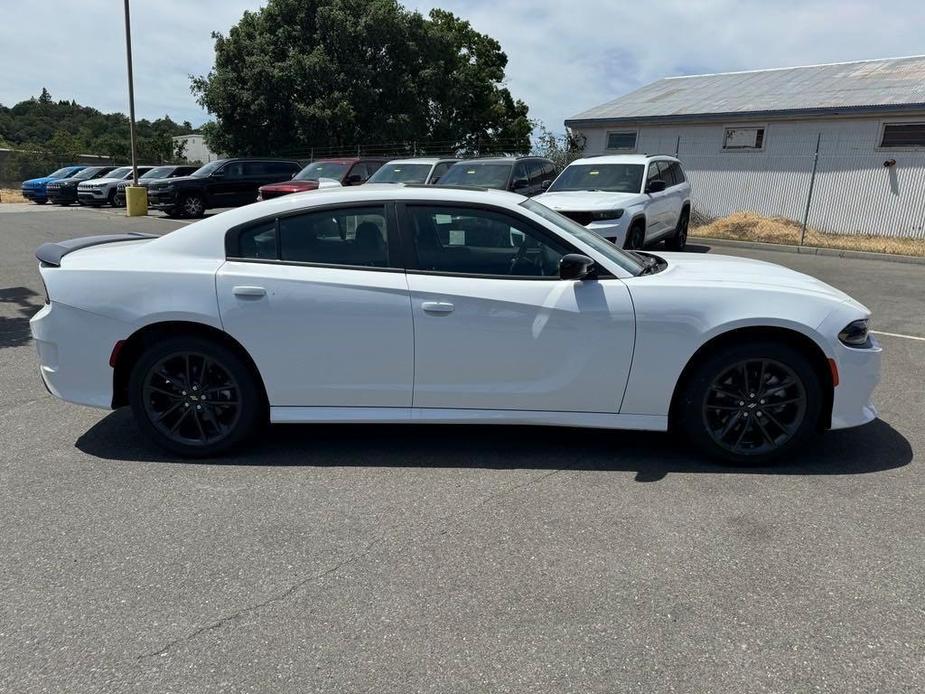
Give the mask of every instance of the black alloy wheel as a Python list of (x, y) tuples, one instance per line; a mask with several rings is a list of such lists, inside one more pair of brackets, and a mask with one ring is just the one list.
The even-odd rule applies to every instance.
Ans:
[(715, 378), (707, 390), (702, 405), (703, 423), (716, 445), (735, 455), (762, 455), (771, 453), (787, 443), (796, 433), (804, 419), (807, 406), (807, 396), (801, 381), (792, 369), (773, 359), (754, 359), (742, 361), (729, 367)]
[(627, 233), (626, 241), (624, 245), (625, 248), (631, 250), (642, 250), (645, 244), (645, 230), (643, 226), (639, 224), (634, 224)]
[(250, 436), (267, 416), (265, 399), (251, 371), (240, 356), (224, 345), (206, 338), (167, 338), (144, 352), (134, 366), (129, 381), (129, 399), (137, 424), (156, 443), (167, 450), (188, 457), (207, 457), (227, 451)]
[(707, 455), (737, 464), (759, 465), (770, 462), (798, 448), (820, 430), (824, 379), (814, 368), (806, 354), (791, 344), (769, 340), (758, 340), (716, 346), (696, 367), (686, 380), (673, 416), (687, 436)]

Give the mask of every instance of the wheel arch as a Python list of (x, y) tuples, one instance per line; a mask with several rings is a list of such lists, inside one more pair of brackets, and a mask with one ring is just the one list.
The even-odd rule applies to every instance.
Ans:
[(266, 387), (259, 369), (246, 349), (234, 338), (226, 332), (204, 323), (179, 320), (170, 320), (148, 324), (134, 332), (121, 344), (115, 355), (115, 362), (113, 366), (113, 398), (112, 405), (114, 409), (128, 404), (128, 382), (133, 367), (144, 351), (158, 340), (169, 337), (192, 336), (199, 337), (215, 341), (234, 351), (244, 362), (252, 373), (262, 395), (265, 407), (269, 407)]
[(833, 376), (826, 353), (813, 338), (795, 329), (779, 326), (744, 326), (730, 329), (713, 336), (699, 347), (686, 363), (674, 387), (669, 408), (669, 430), (676, 430), (679, 419), (681, 398), (690, 380), (710, 353), (723, 346), (744, 341), (765, 340), (775, 341), (790, 345), (806, 356), (822, 387), (823, 399), (818, 426), (821, 430), (830, 428), (834, 396)]

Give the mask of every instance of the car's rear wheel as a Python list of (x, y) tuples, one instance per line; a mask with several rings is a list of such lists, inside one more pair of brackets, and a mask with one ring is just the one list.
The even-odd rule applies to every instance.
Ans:
[(199, 218), (203, 216), (205, 211), (205, 207), (203, 199), (199, 194), (189, 194), (184, 197), (180, 207), (183, 216), (193, 218)]
[(261, 391), (254, 376), (243, 359), (232, 350), (217, 342), (197, 337), (168, 339), (159, 342), (143, 353), (132, 370), (129, 381), (129, 401), (139, 427), (157, 444), (168, 451), (187, 457), (205, 457), (218, 455), (244, 442), (265, 418), (266, 409)]
[(687, 244), (689, 225), (689, 220), (690, 212), (686, 207), (680, 214), (673, 236), (666, 240), (665, 244), (668, 250), (675, 251), (683, 251)]
[(35, 199), (34, 202), (39, 205), (44, 205), (49, 201), (46, 199)]
[(624, 248), (632, 250), (642, 250), (645, 244), (645, 227), (640, 223), (635, 221), (631, 226), (627, 233), (624, 245)]
[(822, 401), (822, 386), (808, 359), (798, 350), (786, 344), (767, 341), (756, 341), (719, 348), (697, 367), (686, 387), (680, 406), (681, 425), (691, 440), (707, 454), (733, 463), (758, 465), (772, 461), (800, 447), (817, 429)]

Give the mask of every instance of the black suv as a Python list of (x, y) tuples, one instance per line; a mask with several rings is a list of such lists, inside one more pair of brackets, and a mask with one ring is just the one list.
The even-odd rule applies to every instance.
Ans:
[(52, 203), (64, 206), (79, 202), (77, 187), (81, 182), (102, 177), (116, 168), (115, 166), (91, 166), (83, 169), (75, 175), (67, 179), (56, 180), (48, 184), (46, 189), (48, 198)]
[(221, 207), (234, 207), (256, 202), (259, 187), (265, 185), (288, 180), (302, 168), (297, 161), (266, 159), (223, 159), (206, 164), (188, 176), (152, 182), (148, 185), (148, 197), (149, 207), (166, 211), (169, 216), (202, 217), (207, 209)]
[[(169, 179), (178, 177), (191, 175), (200, 167), (195, 165), (161, 165), (153, 168), (138, 178), (138, 185), (142, 187), (147, 187), (153, 180)], [(125, 206), (125, 198), (126, 200), (125, 188), (133, 183), (130, 179), (126, 181), (122, 181), (117, 184), (114, 199), (114, 204), (120, 207)]]
[(536, 195), (546, 190), (556, 177), (556, 166), (551, 160), (539, 157), (526, 156), (516, 157), (480, 158), (457, 162), (440, 178), (439, 186), (470, 186), (506, 190), (528, 196)]

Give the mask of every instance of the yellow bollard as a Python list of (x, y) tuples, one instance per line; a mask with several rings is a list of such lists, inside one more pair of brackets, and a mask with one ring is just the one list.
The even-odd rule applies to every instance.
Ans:
[(127, 216), (146, 216), (148, 203), (146, 188), (141, 186), (126, 186), (125, 190), (126, 198), (126, 210)]

